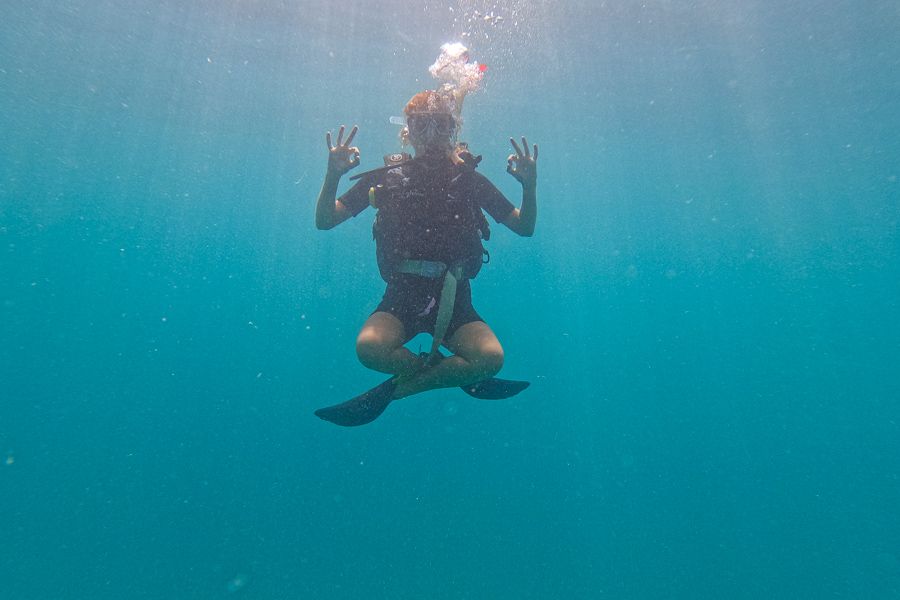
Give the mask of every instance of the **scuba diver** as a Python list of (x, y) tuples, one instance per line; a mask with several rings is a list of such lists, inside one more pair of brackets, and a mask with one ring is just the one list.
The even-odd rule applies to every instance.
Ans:
[[(382, 413), (391, 401), (438, 388), (459, 387), (474, 397), (491, 399), (506, 398), (523, 390), (529, 383), (494, 378), (503, 365), (504, 355), (500, 341), (472, 306), (470, 280), (475, 277), (488, 255), (481, 242), (490, 236), (485, 213), (520, 236), (532, 236), (535, 226), (538, 146), (531, 150), (524, 136), (521, 147), (510, 138), (515, 153), (508, 156), (507, 172), (519, 181), (523, 189), (521, 206), (517, 209), (488, 179), (475, 170), (482, 157), (472, 156), (465, 144), (456, 142), (460, 124), (460, 104), (451, 93), (427, 90), (414, 95), (404, 109), (407, 126), (401, 134), (413, 147), (416, 155), (396, 154), (385, 156), (385, 166), (353, 177), (359, 181), (336, 200), (339, 179), (360, 163), (360, 149), (351, 145), (359, 127), (354, 126), (344, 141), (345, 127), (341, 126), (334, 145), (330, 131), (325, 135), (329, 153), (327, 172), (316, 206), (316, 227), (329, 230), (372, 205), (377, 211), (373, 228), (379, 270), (387, 285), (383, 298), (360, 331), (355, 345), (359, 359), (365, 367), (392, 375), (388, 380), (351, 400), (315, 411), (320, 418), (346, 427), (370, 423)], [(432, 352), (416, 355), (404, 345), (422, 331), (433, 336)], [(442, 345), (453, 354), (446, 356), (439, 350)]]

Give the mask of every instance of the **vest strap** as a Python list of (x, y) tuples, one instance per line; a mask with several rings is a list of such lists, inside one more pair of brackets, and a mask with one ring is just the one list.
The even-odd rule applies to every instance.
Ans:
[(448, 270), (448, 264), (437, 261), (404, 259), (400, 262), (395, 270), (396, 272), (416, 275), (429, 278), (438, 278), (443, 276)]
[(434, 364), (441, 358), (439, 349), (444, 340), (454, 309), (458, 280), (463, 278), (463, 268), (461, 264), (449, 268), (444, 262), (421, 260), (412, 260), (408, 259), (400, 262), (396, 271), (402, 273), (412, 274), (430, 278), (443, 278), (434, 329), (432, 346), (426, 362), (429, 366)]

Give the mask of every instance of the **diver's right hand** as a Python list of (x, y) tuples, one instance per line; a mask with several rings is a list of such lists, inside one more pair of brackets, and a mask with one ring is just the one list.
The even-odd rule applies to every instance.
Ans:
[(360, 153), (358, 148), (350, 145), (358, 130), (358, 126), (354, 125), (349, 134), (346, 141), (342, 141), (345, 128), (343, 125), (339, 129), (336, 146), (332, 144), (331, 130), (326, 133), (326, 142), (329, 149), (328, 170), (328, 174), (339, 177), (360, 164)]

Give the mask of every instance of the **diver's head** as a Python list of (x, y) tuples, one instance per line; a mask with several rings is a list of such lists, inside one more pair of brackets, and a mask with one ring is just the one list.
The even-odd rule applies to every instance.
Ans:
[(407, 135), (417, 154), (436, 155), (449, 152), (455, 147), (458, 124), (456, 116), (456, 102), (452, 95), (426, 90), (415, 95), (407, 104), (404, 110), (407, 118)]

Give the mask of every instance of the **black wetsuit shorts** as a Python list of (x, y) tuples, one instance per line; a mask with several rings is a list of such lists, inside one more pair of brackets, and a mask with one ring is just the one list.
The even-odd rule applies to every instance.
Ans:
[[(443, 281), (443, 278), (430, 278), (407, 274), (395, 274), (388, 285), (380, 303), (374, 312), (387, 312), (401, 321), (405, 331), (404, 343), (422, 332), (433, 335)], [(458, 280), (453, 314), (444, 339), (449, 340), (460, 326), (472, 322), (483, 321), (472, 305), (470, 279)]]

